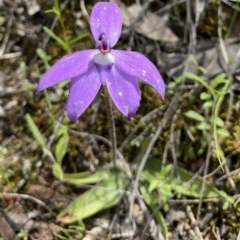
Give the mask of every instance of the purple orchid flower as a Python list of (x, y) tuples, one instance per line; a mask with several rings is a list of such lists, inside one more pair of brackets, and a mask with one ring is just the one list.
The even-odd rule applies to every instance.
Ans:
[(71, 79), (68, 98), (66, 108), (68, 116), (72, 121), (76, 121), (91, 103), (99, 91), (102, 85), (107, 87), (110, 96), (115, 105), (124, 116), (129, 117), (134, 116), (139, 106), (140, 100), (139, 79), (150, 85), (157, 90), (162, 97), (164, 97), (165, 87), (163, 80), (159, 72), (152, 62), (140, 53), (131, 51), (117, 50), (111, 49), (117, 42), (121, 33), (122, 23), (121, 11), (115, 3), (105, 2), (99, 2), (93, 7), (90, 19), (90, 25), (92, 34), (95, 41), (97, 49), (79, 51), (65, 56), (55, 63), (42, 77), (37, 88), (37, 92), (59, 83), (67, 79)]

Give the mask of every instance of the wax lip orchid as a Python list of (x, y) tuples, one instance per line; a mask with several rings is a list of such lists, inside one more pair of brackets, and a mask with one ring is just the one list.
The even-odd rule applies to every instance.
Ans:
[(139, 79), (155, 88), (162, 97), (164, 97), (165, 87), (163, 80), (159, 72), (152, 62), (140, 53), (131, 51), (117, 50), (112, 49), (119, 39), (122, 27), (122, 19), (120, 10), (115, 3), (105, 2), (99, 2), (93, 7), (90, 19), (91, 32), (96, 43), (96, 49), (78, 51), (65, 56), (55, 63), (42, 77), (37, 88), (37, 92), (59, 83), (64, 80), (71, 79), (68, 98), (66, 108), (68, 116), (72, 121), (76, 121), (91, 103), (99, 91), (102, 86), (106, 86), (110, 96), (114, 104), (122, 114), (128, 117), (134, 116), (139, 106), (140, 100)]

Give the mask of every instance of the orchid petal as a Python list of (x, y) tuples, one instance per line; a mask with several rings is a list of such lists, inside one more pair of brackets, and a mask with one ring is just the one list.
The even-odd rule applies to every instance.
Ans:
[(98, 2), (93, 8), (91, 13), (90, 22), (91, 31), (94, 38), (96, 42), (98, 42), (100, 34), (101, 34), (105, 33), (111, 47), (113, 47), (117, 42), (121, 33), (122, 25), (122, 18), (121, 13), (117, 4), (108, 2)]
[(127, 117), (131, 117), (134, 116), (139, 106), (140, 100), (139, 84), (138, 84), (137, 80), (131, 79), (131, 81), (129, 80), (129, 76), (121, 72), (114, 68), (114, 65), (111, 70), (112, 71), (108, 71), (102, 70), (101, 73), (102, 82), (106, 81), (106, 85), (109, 93), (115, 105), (119, 110), (121, 113)]
[(59, 83), (63, 81), (80, 75), (86, 72), (89, 68), (90, 63), (94, 64), (93, 63), (92, 59), (98, 52), (98, 50), (82, 50), (84, 51), (80, 51), (73, 53), (69, 54), (63, 57), (54, 64), (42, 77), (39, 83), (37, 88), (37, 92), (40, 92), (42, 90), (52, 86)]
[(91, 103), (94, 99), (98, 92), (101, 86), (100, 77), (98, 72), (95, 67), (90, 70), (82, 75), (72, 79), (69, 90), (69, 94), (66, 107), (68, 116), (72, 121), (76, 121), (79, 117), (86, 109)]
[(152, 62), (146, 57), (142, 54), (137, 52), (118, 50), (112, 50), (111, 53), (114, 56), (115, 60), (115, 67), (120, 71), (132, 77), (143, 80), (146, 83), (150, 85), (158, 91), (160, 95), (164, 98), (165, 90), (165, 85), (163, 79), (158, 70)]

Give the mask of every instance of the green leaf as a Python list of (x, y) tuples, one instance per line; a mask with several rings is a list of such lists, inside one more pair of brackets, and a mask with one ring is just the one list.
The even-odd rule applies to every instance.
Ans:
[(120, 201), (122, 197), (126, 182), (125, 181), (125, 177), (120, 173), (114, 175), (107, 179), (106, 179), (91, 189), (85, 192), (74, 200), (74, 201), (67, 206), (65, 210), (64, 210), (58, 215), (57, 220), (63, 223), (67, 224), (72, 223), (77, 221), (81, 221), (103, 210), (117, 205)]
[(206, 74), (207, 70), (203, 67), (202, 66), (198, 66), (198, 70), (203, 74)]
[(183, 75), (181, 75), (177, 77), (174, 77), (174, 82), (177, 84), (179, 84), (185, 79)]
[(204, 109), (208, 109), (212, 107), (213, 105), (213, 101), (211, 100), (207, 101), (202, 105), (203, 110)]
[(64, 173), (62, 179), (69, 183), (78, 185), (85, 184), (93, 184), (109, 178), (111, 174), (112, 173), (108, 171), (110, 170), (106, 170), (102, 169), (104, 170), (98, 170), (98, 171), (94, 173), (86, 171), (85, 172), (77, 173)]
[(175, 88), (177, 84), (174, 82), (170, 82), (168, 85), (168, 89), (174, 89)]
[(222, 128), (218, 128), (217, 130), (217, 134), (221, 137), (222, 137), (226, 138), (230, 136), (229, 130), (228, 132), (226, 129)]
[(60, 11), (59, 1), (58, 0), (54, 0), (54, 8), (57, 12), (60, 16), (61, 10)]
[[(184, 169), (170, 164), (166, 166), (162, 167), (161, 166), (158, 160), (153, 159), (148, 161), (142, 174), (143, 179), (149, 183), (153, 179), (159, 179), (159, 184), (155, 189), (161, 192), (163, 185), (169, 187), (173, 191), (179, 194), (192, 197), (199, 198), (203, 197), (204, 198), (216, 198), (216, 200), (220, 198), (224, 199), (230, 203), (234, 203), (234, 197), (229, 196), (223, 191), (219, 190), (202, 178)], [(203, 184), (205, 187), (202, 193), (202, 188)]]
[[(48, 108), (51, 114), (51, 118), (53, 122), (53, 123), (55, 127), (55, 121), (53, 113), (53, 107), (48, 93), (47, 89), (44, 89), (44, 94), (47, 105)], [(55, 128), (54, 126), (53, 129)]]
[(183, 75), (186, 75), (184, 76), (195, 81), (199, 82), (203, 84), (205, 82), (206, 83), (207, 82), (207, 78), (203, 76), (199, 76), (195, 74), (190, 72), (187, 72)]
[[(170, 171), (169, 165), (163, 168), (161, 168), (161, 164), (158, 161), (154, 160), (149, 160), (149, 161), (146, 166), (144, 172), (143, 170), (142, 176), (148, 183), (149, 185), (147, 189), (148, 192), (150, 193), (157, 189), (159, 191), (161, 198), (160, 200), (155, 199), (158, 203), (160, 201), (164, 208), (166, 208), (166, 204), (168, 199), (172, 196), (172, 191), (170, 187), (170, 186), (165, 184), (164, 175), (165, 177), (166, 172)], [(156, 170), (157, 168), (157, 172)]]
[(61, 165), (62, 160), (66, 153), (68, 148), (69, 136), (68, 132), (66, 127), (61, 127), (59, 130), (59, 131), (61, 135), (56, 145), (55, 151), (55, 155), (58, 163)]
[(23, 61), (22, 60), (19, 64), (19, 66), (17, 70), (17, 76), (19, 80), (20, 78), (20, 80), (24, 78), (26, 75), (27, 67), (25, 62)]
[(37, 54), (40, 59), (44, 62), (49, 62), (47, 61), (51, 60), (51, 56), (48, 55), (43, 49), (39, 48), (37, 48), (36, 51)]
[(53, 9), (50, 9), (43, 12), (45, 13), (53, 13), (58, 16), (58, 13), (54, 7)]
[(49, 62), (51, 60), (51, 56), (48, 55), (43, 49), (39, 48), (37, 48), (36, 53), (38, 57), (42, 60), (44, 64), (46, 69), (48, 69), (50, 67)]
[(206, 77), (202, 76), (197, 76), (197, 75), (190, 72), (187, 72), (183, 75), (187, 78), (200, 83), (201, 84), (205, 87), (207, 88), (207, 89), (211, 94), (212, 95), (214, 96), (215, 94), (213, 89), (208, 83), (208, 79)]
[(65, 42), (64, 40), (63, 40), (58, 36), (50, 29), (44, 26), (43, 29), (49, 36), (50, 37), (56, 41), (62, 48), (68, 52), (69, 50), (68, 46)]
[[(224, 199), (230, 203), (234, 203), (234, 198), (231, 198), (233, 197), (227, 195), (224, 191), (221, 191), (216, 188), (211, 184), (210, 185), (207, 181), (200, 177), (195, 175), (192, 173), (182, 168), (176, 166), (172, 166), (172, 170), (176, 173), (174, 174), (169, 174), (167, 181), (171, 185), (173, 190), (180, 194), (193, 197), (199, 198), (203, 197), (204, 198), (215, 198), (217, 199), (222, 198)], [(204, 190), (202, 193), (202, 187), (204, 183)]]
[(210, 86), (214, 89), (216, 89), (219, 85), (223, 84), (221, 85), (225, 85), (227, 82), (228, 81), (230, 80), (226, 79), (226, 74), (224, 73), (222, 73), (218, 75), (210, 82)]
[(52, 171), (54, 176), (57, 178), (62, 180), (63, 178), (63, 172), (61, 167), (62, 166), (57, 163), (54, 163), (52, 167)]
[(75, 44), (75, 43), (80, 41), (85, 38), (89, 37), (89, 33), (88, 32), (84, 32), (78, 35), (74, 38), (69, 41), (69, 43), (70, 45)]
[(220, 127), (224, 127), (224, 125), (225, 125), (223, 120), (219, 117), (215, 117), (214, 120), (215, 124)]
[(206, 100), (211, 98), (211, 95), (210, 94), (206, 92), (202, 92), (200, 95), (200, 99), (202, 100)]
[(47, 148), (47, 144), (46, 144), (45, 140), (40, 131), (36, 125), (32, 118), (29, 114), (26, 114), (25, 117), (26, 120), (29, 128), (33, 135), (36, 140), (42, 148)]
[(153, 180), (149, 182), (149, 186), (148, 191), (151, 192), (155, 190), (159, 184), (159, 180), (157, 179), (153, 179)]
[(186, 112), (185, 115), (187, 117), (194, 120), (198, 121), (202, 122), (200, 121), (205, 121), (205, 119), (202, 115), (195, 111), (191, 110), (190, 110)]
[(203, 122), (199, 123), (196, 127), (197, 129), (202, 131), (206, 130), (210, 130), (211, 126), (206, 122)]

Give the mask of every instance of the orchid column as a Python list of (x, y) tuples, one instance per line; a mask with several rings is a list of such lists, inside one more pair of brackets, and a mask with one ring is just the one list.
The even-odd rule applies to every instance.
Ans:
[(99, 2), (93, 7), (90, 19), (90, 25), (92, 34), (96, 44), (96, 49), (86, 50), (79, 51), (65, 56), (55, 63), (42, 77), (37, 88), (37, 92), (59, 83), (67, 79), (71, 80), (66, 108), (68, 116), (72, 121), (76, 121), (91, 103), (99, 91), (102, 85), (106, 88), (109, 95), (117, 109), (126, 117), (130, 117), (134, 116), (139, 106), (140, 100), (139, 79), (155, 88), (160, 95), (164, 98), (165, 88), (163, 80), (158, 70), (150, 60), (140, 53), (131, 51), (117, 50), (112, 49), (117, 42), (121, 33), (122, 23), (122, 18), (120, 10), (115, 3), (107, 2)]

